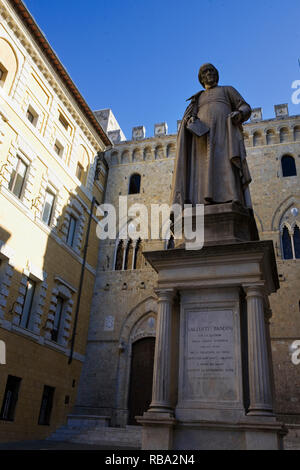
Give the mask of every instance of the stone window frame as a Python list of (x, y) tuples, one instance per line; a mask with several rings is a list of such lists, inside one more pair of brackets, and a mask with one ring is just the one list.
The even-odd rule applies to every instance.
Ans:
[[(280, 239), (281, 257), (283, 261), (288, 261), (292, 260), (295, 261), (300, 260), (300, 258), (299, 258), (295, 256), (294, 237), (293, 238), (295, 227), (297, 226), (300, 232), (300, 221), (296, 221), (291, 224), (291, 225), (287, 222), (282, 223), (280, 227), (279, 233), (280, 235)], [(286, 258), (284, 257), (283, 242), (283, 232), (285, 228), (287, 229), (290, 237), (290, 240), (292, 251), (293, 258)]]
[[(7, 160), (5, 167), (2, 172), (2, 179), (1, 184), (4, 188), (8, 190), (10, 195), (15, 198), (19, 201), (23, 203), (28, 209), (32, 209), (32, 201), (33, 185), (37, 170), (36, 164), (37, 158), (28, 148), (24, 148), (21, 142), (16, 142), (11, 145), (8, 153)], [(17, 197), (13, 192), (9, 190), (9, 185), (11, 178), (14, 166), (18, 158), (21, 158), (28, 167), (27, 170), (20, 198)]]
[[(75, 251), (79, 256), (81, 253), (81, 249), (83, 237), (84, 228), (85, 224), (85, 218), (84, 209), (82, 205), (73, 197), (68, 205), (67, 205), (64, 218), (63, 224), (61, 229), (63, 242), (71, 249)], [(67, 244), (68, 230), (71, 216), (77, 219), (78, 222), (76, 228), (75, 234), (74, 243), (72, 247)]]
[[(74, 302), (74, 296), (78, 291), (66, 281), (58, 276), (54, 276), (55, 284), (52, 290), (51, 295), (49, 311), (44, 329), (45, 331), (44, 335), (45, 341), (49, 342), (52, 345), (56, 345), (65, 349), (66, 350), (70, 338), (71, 330), (72, 314)], [(61, 297), (66, 301), (62, 313), (57, 341), (53, 341), (51, 338), (51, 333), (53, 329), (58, 297)]]
[[(63, 185), (56, 176), (48, 167), (42, 176), (39, 193), (33, 205), (36, 210), (35, 218), (43, 224), (43, 226), (55, 231), (57, 230), (60, 218), (63, 208), (63, 198), (62, 193)], [(50, 222), (48, 226), (43, 222), (42, 217), (43, 210), (46, 194), (48, 187), (55, 195), (55, 199)]]
[[(31, 129), (33, 128), (40, 134), (42, 134), (45, 122), (45, 112), (42, 107), (32, 95), (27, 91), (25, 94), (23, 102), (21, 106), (24, 114), (24, 122), (28, 123), (28, 125), (32, 126)], [(27, 119), (27, 114), (28, 110), (33, 114), (34, 118), (33, 122)]]
[[(47, 273), (35, 267), (28, 261), (26, 268), (23, 269), (18, 292), (18, 296), (14, 304), (14, 314), (12, 322), (14, 326), (37, 335), (40, 335), (43, 312), (48, 285), (46, 281), (47, 277)], [(29, 279), (33, 280), (36, 284), (28, 328), (21, 327), (23, 305), (25, 300), (27, 280)]]
[[(130, 271), (137, 270), (136, 265), (137, 251), (139, 247), (141, 247), (142, 240), (140, 238), (136, 240), (129, 238), (125, 240), (117, 238), (115, 245), (113, 263), (113, 271)], [(122, 244), (122, 265), (121, 269), (116, 269), (117, 255), (120, 244)], [(128, 257), (129, 253), (128, 252), (130, 248), (132, 251), (131, 266), (125, 267), (127, 261), (126, 256)]]
[(6, 307), (13, 275), (14, 269), (13, 259), (14, 253), (12, 249), (6, 245), (4, 241), (0, 239), (0, 301), (0, 326), (3, 319), (4, 321), (5, 309)]

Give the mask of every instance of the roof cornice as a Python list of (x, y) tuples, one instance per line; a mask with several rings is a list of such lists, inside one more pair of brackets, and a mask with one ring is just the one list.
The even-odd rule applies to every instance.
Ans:
[(10, 5), (18, 15), (33, 37), (39, 47), (61, 79), (81, 110), (102, 140), (106, 146), (111, 146), (112, 144), (110, 140), (95, 117), (93, 113), (69, 75), (50, 45), (45, 36), (24, 4), (21, 0), (7, 0)]

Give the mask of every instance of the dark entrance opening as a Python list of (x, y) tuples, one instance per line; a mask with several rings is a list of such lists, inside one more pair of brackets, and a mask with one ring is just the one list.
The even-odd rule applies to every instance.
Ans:
[(128, 420), (128, 424), (133, 425), (139, 425), (135, 419), (135, 416), (142, 416), (145, 411), (149, 408), (151, 402), (152, 394), (153, 370), (154, 361), (155, 337), (148, 337), (139, 340), (132, 344), (132, 350), (131, 369), (129, 390), (128, 405), (129, 415)]

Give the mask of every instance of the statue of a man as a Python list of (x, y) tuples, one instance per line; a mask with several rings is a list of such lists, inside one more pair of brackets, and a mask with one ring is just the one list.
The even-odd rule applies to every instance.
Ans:
[(172, 189), (172, 203), (187, 204), (218, 204), (230, 202), (236, 202), (241, 204), (245, 207), (252, 207), (248, 187), (251, 180), (246, 160), (246, 154), (243, 140), (242, 123), (250, 117), (251, 109), (238, 92), (231, 86), (218, 86), (219, 76), (217, 69), (211, 64), (207, 63), (200, 67), (198, 78), (204, 89), (191, 97), (191, 101), (184, 114), (177, 137), (177, 148)]

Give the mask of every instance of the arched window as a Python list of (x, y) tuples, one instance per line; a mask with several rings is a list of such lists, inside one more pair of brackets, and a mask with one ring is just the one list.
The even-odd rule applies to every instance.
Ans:
[(141, 176), (138, 174), (136, 173), (131, 175), (129, 185), (129, 190), (128, 194), (136, 194), (140, 193), (140, 186)]
[(17, 73), (18, 68), (18, 64), (16, 56), (14, 51), (10, 44), (4, 39), (0, 37), (0, 86), (4, 88), (8, 94), (10, 93)]
[(144, 154), (143, 158), (145, 162), (146, 161), (152, 160), (152, 152), (151, 147), (146, 147), (144, 150)]
[(121, 162), (122, 164), (127, 163), (129, 163), (130, 159), (129, 152), (126, 150), (122, 153), (121, 158)]
[(289, 132), (288, 128), (285, 127), (280, 129), (280, 143), (289, 141)]
[(300, 140), (300, 126), (295, 126), (294, 129), (294, 140), (296, 141)]
[(123, 260), (123, 240), (120, 240), (118, 246), (116, 255), (115, 266), (115, 270), (122, 270)]
[(132, 269), (132, 263), (133, 251), (133, 247), (132, 240), (129, 240), (126, 247), (124, 263), (124, 270), (131, 269)]
[(294, 229), (293, 239), (294, 251), (295, 257), (296, 259), (300, 259), (300, 231), (298, 226), (296, 225)]
[(167, 147), (166, 151), (167, 157), (167, 158), (171, 158), (175, 156), (175, 146), (173, 144), (169, 144)]
[(291, 240), (290, 234), (288, 229), (286, 226), (283, 228), (282, 235), (282, 242), (283, 258), (286, 259), (293, 259), (292, 245)]
[(266, 136), (266, 141), (268, 145), (275, 143), (276, 137), (275, 133), (273, 129), (269, 129), (268, 131), (267, 129)]
[(289, 155), (284, 155), (281, 160), (282, 172), (282, 176), (284, 177), (295, 176), (297, 175), (295, 161), (293, 157)]
[(137, 240), (135, 248), (134, 257), (133, 269), (141, 269), (142, 263), (142, 254), (141, 239)]
[(253, 146), (258, 146), (262, 145), (262, 134), (259, 132), (254, 132), (253, 137)]
[(160, 145), (158, 145), (155, 149), (155, 159), (163, 159), (164, 157), (164, 151), (162, 146)]

